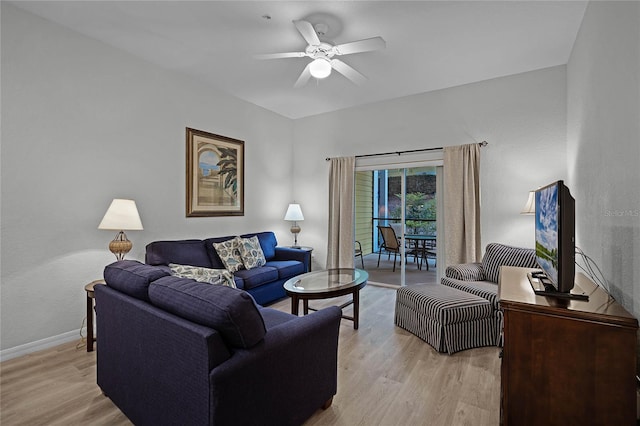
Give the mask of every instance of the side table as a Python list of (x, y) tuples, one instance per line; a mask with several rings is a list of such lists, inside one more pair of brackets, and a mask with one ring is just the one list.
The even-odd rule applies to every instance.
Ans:
[(288, 248), (292, 248), (308, 252), (311, 257), (310, 256), (309, 268), (309, 272), (311, 272), (312, 268), (313, 259), (312, 257), (312, 253), (314, 249), (313, 247), (307, 246), (287, 246)]
[(86, 285), (85, 285), (87, 308), (87, 337), (86, 342), (87, 352), (92, 352), (95, 340), (93, 324), (94, 320), (94, 289), (95, 285), (106, 285), (105, 281), (101, 279), (95, 280)]

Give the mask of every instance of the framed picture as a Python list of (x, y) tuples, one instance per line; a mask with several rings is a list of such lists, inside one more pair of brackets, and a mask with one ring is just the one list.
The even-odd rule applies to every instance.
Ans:
[(186, 127), (186, 217), (224, 216), (244, 216), (244, 141), (234, 139)]

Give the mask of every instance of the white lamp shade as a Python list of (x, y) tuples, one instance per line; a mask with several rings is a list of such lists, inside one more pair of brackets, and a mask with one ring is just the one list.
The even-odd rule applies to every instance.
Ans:
[(521, 210), (521, 214), (535, 214), (535, 191), (530, 191), (528, 197), (528, 199), (522, 211)]
[(291, 221), (303, 221), (304, 217), (302, 213), (301, 208), (299, 204), (290, 204), (288, 207), (284, 220)]
[(111, 230), (142, 230), (143, 228), (139, 214), (134, 200), (120, 199), (114, 199), (108, 209), (98, 227), (98, 229)]
[(309, 71), (312, 76), (318, 79), (322, 79), (328, 77), (331, 73), (332, 67), (329, 61), (325, 59), (321, 58), (316, 58), (310, 65)]

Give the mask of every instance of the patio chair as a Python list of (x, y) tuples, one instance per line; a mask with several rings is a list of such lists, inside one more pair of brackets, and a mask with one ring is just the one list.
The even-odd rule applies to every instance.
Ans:
[(362, 269), (365, 269), (364, 265), (363, 254), (361, 244), (360, 242), (356, 240), (355, 243), (354, 254), (355, 252), (355, 257), (358, 257), (358, 255), (361, 259)]
[(410, 244), (410, 247), (417, 260), (419, 257), (419, 262), (418, 267), (421, 271), (423, 263), (426, 264), (427, 272), (429, 269), (428, 259), (433, 259), (435, 261), (437, 256), (436, 251), (436, 241), (434, 237), (420, 234), (414, 235), (407, 235), (406, 238)]
[(379, 267), (380, 259), (381, 254), (383, 249), (388, 252), (389, 258), (392, 252), (394, 256), (393, 272), (395, 272), (396, 263), (397, 255), (400, 254), (400, 243), (393, 228), (390, 226), (384, 226), (378, 225), (379, 232), (381, 233), (383, 241), (382, 245), (380, 247), (378, 260), (377, 267)]

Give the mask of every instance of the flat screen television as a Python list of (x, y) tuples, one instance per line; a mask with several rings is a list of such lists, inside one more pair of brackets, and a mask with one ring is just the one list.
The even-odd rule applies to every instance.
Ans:
[(575, 201), (563, 181), (560, 180), (537, 190), (535, 194), (535, 251), (538, 264), (542, 269), (547, 279), (543, 281), (547, 288), (549, 284), (554, 288), (550, 289), (562, 293), (569, 293), (574, 286), (575, 272)]

